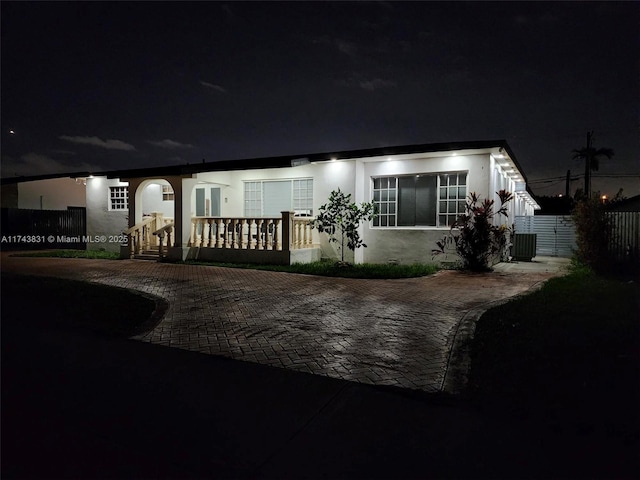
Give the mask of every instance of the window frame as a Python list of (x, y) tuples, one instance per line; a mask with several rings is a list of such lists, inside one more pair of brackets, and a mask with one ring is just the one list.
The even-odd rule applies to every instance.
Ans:
[[(390, 213), (379, 213), (378, 217), (370, 222), (369, 227), (373, 229), (403, 229), (438, 230), (449, 229), (453, 221), (464, 212), (464, 207), (469, 191), (469, 170), (456, 170), (454, 171), (447, 171), (385, 175), (375, 175), (370, 178), (370, 197), (377, 207), (381, 210), (383, 200), (381, 193), (376, 200), (376, 191), (382, 191), (376, 185), (376, 180), (389, 179), (394, 179), (395, 184), (394, 201), (395, 205), (394, 220), (390, 220)], [(436, 177), (435, 206), (435, 225), (398, 225), (398, 219), (400, 211), (400, 177), (417, 177), (429, 176)], [(456, 184), (450, 183), (451, 175), (456, 175)], [(380, 215), (386, 215), (386, 226), (384, 221), (379, 221)], [(447, 185), (442, 184), (442, 176), (447, 176)], [(460, 197), (460, 187), (464, 187), (464, 196)], [(460, 175), (464, 175), (464, 184), (460, 182)], [(455, 201), (455, 211), (450, 211), (450, 204), (452, 207)], [(449, 193), (455, 191), (456, 197), (452, 198)], [(442, 213), (443, 205), (446, 205), (446, 211)], [(446, 224), (441, 221), (444, 215)], [(440, 197), (445, 191), (445, 198)], [(389, 192), (388, 198), (392, 197)]]
[[(128, 186), (117, 185), (115, 186), (109, 186), (108, 189), (109, 195), (108, 199), (109, 211), (128, 211), (129, 207)], [(124, 193), (124, 195), (117, 195), (120, 194)]]
[(162, 195), (162, 200), (165, 201), (174, 201), (175, 199), (175, 194), (171, 185), (167, 185), (163, 184), (161, 185)]
[[(264, 209), (265, 205), (264, 198), (264, 183), (271, 182), (290, 182), (291, 186), (291, 192), (290, 201), (291, 209), (299, 216), (313, 216), (313, 205), (314, 177), (304, 177), (302, 178), (284, 178), (280, 179), (276, 178), (253, 180), (243, 180), (243, 216), (250, 218), (265, 218)], [(251, 198), (247, 198), (247, 193), (252, 193)], [(253, 186), (252, 190), (247, 190), (247, 186)], [(305, 196), (301, 196), (301, 192), (306, 192)], [(298, 212), (305, 212), (303, 214)]]

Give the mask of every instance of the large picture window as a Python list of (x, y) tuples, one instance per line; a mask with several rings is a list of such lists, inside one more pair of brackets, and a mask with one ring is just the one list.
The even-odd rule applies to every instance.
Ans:
[(313, 212), (313, 179), (295, 179), (291, 180), (244, 181), (244, 215), (248, 217), (279, 217), (282, 211), (294, 211), (296, 215), (311, 216)]
[(466, 172), (441, 174), (426, 174), (373, 178), (373, 200), (377, 207), (378, 215), (373, 222), (373, 226), (378, 227), (426, 226), (441, 227), (450, 226), (464, 210), (466, 194), (467, 176)]

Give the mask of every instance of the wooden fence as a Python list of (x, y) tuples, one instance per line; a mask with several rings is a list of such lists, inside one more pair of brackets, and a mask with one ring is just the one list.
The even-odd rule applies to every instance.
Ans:
[(7, 208), (1, 208), (0, 237), (0, 249), (5, 250), (69, 249), (86, 249), (86, 208), (70, 208), (66, 210), (42, 210)]

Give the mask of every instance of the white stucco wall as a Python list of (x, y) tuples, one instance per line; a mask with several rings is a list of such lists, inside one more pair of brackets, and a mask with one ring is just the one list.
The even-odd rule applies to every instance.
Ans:
[[(244, 216), (244, 181), (314, 178), (313, 206), (315, 215), (322, 204), (327, 202), (331, 191), (339, 189), (352, 195), (353, 202), (372, 201), (372, 177), (379, 176), (455, 172), (468, 172), (468, 192), (475, 191), (485, 198), (489, 195), (491, 174), (488, 154), (454, 156), (447, 154), (442, 156), (431, 156), (410, 155), (400, 160), (364, 159), (318, 163), (289, 168), (205, 173), (198, 174), (198, 182), (211, 182), (199, 184), (195, 188), (217, 186), (221, 187), (221, 216)], [(442, 257), (433, 258), (432, 253), (435, 243), (449, 231), (449, 227), (396, 227), (390, 228), (372, 227), (368, 223), (362, 226), (361, 235), (368, 247), (357, 252), (355, 257), (348, 250), (345, 260), (350, 261), (378, 263), (396, 262), (406, 264), (421, 262), (426, 263), (441, 261)], [(329, 244), (327, 235), (313, 231), (314, 243), (321, 245), (325, 257), (337, 258), (339, 254), (335, 244)], [(192, 195), (192, 210), (195, 210), (195, 191)], [(207, 196), (210, 188), (205, 188)]]
[[(182, 208), (183, 215), (195, 216), (197, 189), (204, 188), (205, 198), (210, 200), (211, 188), (220, 188), (220, 216), (240, 218), (244, 216), (244, 181), (313, 179), (313, 215), (317, 214), (321, 205), (327, 203), (331, 191), (339, 189), (351, 195), (354, 202), (372, 201), (372, 177), (464, 172), (468, 174), (467, 192), (476, 192), (483, 198), (497, 198), (495, 191), (502, 189), (514, 191), (515, 183), (496, 163), (489, 152), (481, 153), (476, 152), (413, 154), (382, 158), (370, 158), (330, 161), (285, 168), (261, 169), (199, 173), (188, 179), (174, 178), (176, 188), (189, 182), (189, 188), (185, 190), (185, 198), (191, 200)], [(448, 231), (448, 227), (415, 226), (411, 227), (374, 227), (368, 223), (361, 226), (361, 235), (368, 247), (359, 250), (355, 256), (348, 252), (347, 261), (378, 263), (398, 262), (403, 264), (436, 262), (452, 258), (433, 257), (432, 250)], [(116, 234), (127, 228), (127, 212), (109, 210), (109, 186), (124, 185), (116, 180), (102, 179), (87, 180), (88, 231), (90, 235)], [(142, 183), (151, 182), (141, 193), (142, 213), (158, 211), (169, 217), (174, 217), (173, 202), (162, 200), (161, 180), (149, 179)], [(313, 230), (313, 242), (322, 247), (324, 257), (337, 258), (339, 253), (333, 244), (329, 244), (327, 235)], [(510, 217), (528, 208), (518, 197), (510, 207)], [(89, 248), (107, 248), (116, 251), (119, 245), (93, 245)], [(141, 180), (131, 179), (137, 185)]]
[(77, 207), (86, 207), (86, 188), (82, 181), (66, 177), (64, 178), (58, 178), (18, 183), (18, 208), (23, 209), (66, 210), (68, 206)]
[[(313, 178), (313, 210), (315, 215), (320, 207), (327, 202), (331, 191), (339, 189), (345, 193), (355, 194), (355, 161), (335, 161), (304, 165), (287, 168), (259, 169), (241, 171), (200, 173), (197, 177), (199, 182), (212, 182), (210, 183), (198, 183), (194, 189), (191, 200), (192, 214), (195, 214), (195, 189), (200, 188), (205, 188), (205, 198), (209, 198), (210, 192), (210, 187), (221, 187), (221, 217), (244, 217), (244, 181), (296, 179)], [(338, 254), (333, 244), (329, 245), (326, 234), (319, 234), (315, 229), (312, 234), (314, 243), (323, 246), (323, 256), (337, 258)], [(348, 260), (353, 262), (353, 257)]]
[[(354, 194), (355, 186), (355, 161), (337, 161), (305, 165), (288, 168), (258, 169), (241, 171), (200, 173), (197, 177), (199, 182), (211, 182), (197, 184), (195, 188), (207, 188), (217, 186), (221, 188), (221, 216), (244, 216), (244, 181), (275, 180), (313, 178), (313, 204), (314, 212), (326, 202), (332, 190), (340, 189), (345, 192)], [(195, 191), (192, 195), (192, 206), (195, 211)]]
[(142, 192), (142, 205), (143, 215), (148, 215), (155, 212), (162, 213), (164, 217), (174, 218), (174, 201), (170, 200), (163, 200), (162, 185), (169, 185), (169, 182), (162, 180), (154, 180), (151, 184), (147, 185)]
[(87, 178), (86, 194), (87, 218), (87, 235), (92, 237), (99, 236), (107, 237), (105, 242), (92, 242), (87, 244), (87, 249), (92, 250), (104, 250), (116, 252), (120, 252), (120, 243), (112, 240), (128, 228), (128, 210), (109, 210), (109, 186), (126, 186), (128, 183), (121, 182), (117, 179), (108, 179), (104, 177)]
[[(403, 264), (424, 263), (437, 263), (446, 259), (441, 256), (433, 257), (432, 251), (436, 246), (436, 241), (441, 240), (450, 227), (428, 227), (424, 226), (404, 227), (376, 227), (366, 224), (363, 229), (363, 238), (368, 247), (363, 250), (363, 261), (367, 263), (387, 263), (391, 262)], [(484, 198), (489, 194), (490, 174), (488, 153), (483, 155), (468, 155), (432, 157), (398, 161), (394, 160), (371, 163), (365, 163), (365, 198), (372, 199), (371, 178), (376, 176), (458, 172), (468, 172), (468, 192), (476, 192)]]

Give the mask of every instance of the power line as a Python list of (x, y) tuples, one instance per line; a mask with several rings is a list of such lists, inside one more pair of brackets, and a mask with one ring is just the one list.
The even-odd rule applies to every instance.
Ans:
[(623, 177), (621, 178), (630, 177), (636, 177), (640, 178), (640, 174), (597, 174), (595, 175), (591, 175), (594, 177)]
[[(592, 174), (591, 177), (594, 178), (633, 178), (635, 177), (640, 178), (640, 174)], [(566, 176), (559, 176), (555, 177), (550, 177), (541, 179), (533, 180), (529, 180), (528, 184), (543, 183), (547, 183), (556, 180), (562, 180), (566, 179)], [(584, 178), (584, 174), (578, 174), (571, 177), (569, 180), (574, 181)]]

